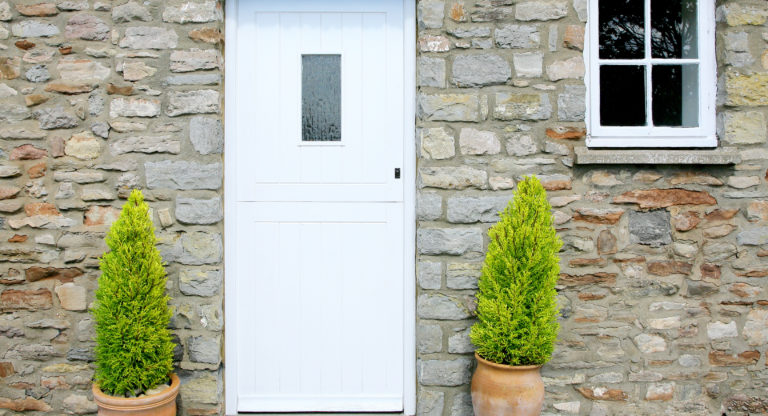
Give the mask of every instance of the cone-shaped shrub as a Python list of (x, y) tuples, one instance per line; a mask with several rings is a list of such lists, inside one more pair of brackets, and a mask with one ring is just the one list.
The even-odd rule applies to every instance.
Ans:
[(477, 294), (477, 321), (471, 329), (471, 339), (481, 357), (492, 362), (515, 366), (544, 364), (550, 359), (559, 329), (555, 286), (559, 275), (559, 264), (558, 253), (562, 244), (553, 227), (551, 207), (546, 198), (546, 192), (536, 177), (526, 177), (520, 183), (513, 199), (500, 215), (500, 220), (488, 232), (490, 239)]
[(168, 326), (172, 314), (168, 305), (169, 298), (165, 293), (166, 275), (158, 249), (148, 206), (144, 201), (141, 191), (133, 190), (119, 217), (112, 225), (106, 237), (106, 243), (110, 249), (100, 259), (101, 275), (98, 280), (95, 306), (92, 311), (96, 324), (96, 365), (95, 380), (105, 393), (115, 396), (132, 395), (149, 390), (167, 381), (172, 369), (173, 352), (174, 346)]

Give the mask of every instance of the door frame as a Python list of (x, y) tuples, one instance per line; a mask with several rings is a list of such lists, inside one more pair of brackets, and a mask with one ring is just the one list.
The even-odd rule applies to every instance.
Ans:
[[(416, 220), (415, 216), (416, 184), (415, 106), (416, 96), (416, 23), (415, 19), (416, 9), (415, 0), (390, 0), (403, 2), (404, 32), (403, 36), (404, 70), (404, 90), (403, 165), (402, 174), (404, 189), (403, 213), (404, 241), (403, 247), (404, 311), (403, 329), (404, 333), (404, 389), (403, 393), (404, 415), (416, 415), (416, 337), (415, 331), (416, 313)], [(225, 102), (224, 119), (225, 143), (224, 160), (225, 164), (224, 221), (224, 266), (225, 270), (224, 315), (225, 348), (224, 373), (225, 415), (237, 415), (237, 356), (236, 347), (237, 335), (234, 329), (237, 322), (235, 296), (226, 296), (237, 292), (237, 280), (227, 278), (227, 270), (235, 270), (233, 255), (227, 247), (235, 242), (237, 230), (235, 206), (235, 193), (237, 177), (237, 168), (234, 155), (238, 152), (235, 133), (238, 120), (234, 111), (227, 112), (226, 108), (235, 108), (236, 102), (237, 86), (226, 82), (229, 74), (235, 80), (239, 64), (236, 54), (226, 55), (227, 50), (236, 51), (238, 2), (248, 0), (227, 0), (225, 4)]]

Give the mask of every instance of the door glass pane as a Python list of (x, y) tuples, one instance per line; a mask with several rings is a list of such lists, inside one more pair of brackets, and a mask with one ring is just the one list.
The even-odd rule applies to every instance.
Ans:
[(605, 126), (646, 126), (645, 99), (645, 66), (638, 66), (602, 65), (600, 69), (600, 125)]
[(652, 57), (657, 58), (697, 58), (697, 17), (696, 0), (652, 0), (651, 7), (652, 41)]
[(645, 57), (644, 28), (644, 0), (600, 0), (598, 5), (599, 11), (599, 58), (604, 59), (641, 59)]
[(302, 141), (341, 141), (341, 55), (302, 55)]
[(652, 70), (653, 98), (653, 122), (655, 126), (688, 127), (698, 127), (698, 65), (655, 65)]

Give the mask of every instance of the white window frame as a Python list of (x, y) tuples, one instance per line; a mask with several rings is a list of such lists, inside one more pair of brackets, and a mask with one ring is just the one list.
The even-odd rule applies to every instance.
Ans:
[[(645, 0), (645, 59), (635, 59), (609, 60), (615, 64), (627, 64), (648, 65), (661, 62), (678, 64), (695, 63), (699, 64), (699, 122), (698, 127), (654, 127), (644, 126), (634, 127), (600, 126), (600, 77), (598, 0), (590, 0), (585, 48), (584, 52), (587, 71), (587, 146), (593, 148), (603, 147), (610, 148), (710, 148), (717, 147), (717, 139), (715, 131), (716, 71), (715, 44), (715, 11), (714, 0), (697, 0), (697, 35), (698, 59), (663, 59), (651, 58), (651, 13), (650, 0)], [(646, 112), (650, 124), (652, 110), (652, 88), (646, 87)], [(646, 71), (646, 85), (650, 86), (651, 71)]]

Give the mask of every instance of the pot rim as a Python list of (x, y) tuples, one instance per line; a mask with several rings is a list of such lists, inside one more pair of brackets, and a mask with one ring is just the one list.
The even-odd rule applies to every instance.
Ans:
[(515, 366), (497, 363), (487, 360), (483, 358), (476, 352), (474, 354), (476, 359), (481, 363), (488, 366), (500, 369), (514, 371), (524, 371), (529, 370), (538, 369), (542, 367), (542, 365), (535, 365)]
[(124, 397), (110, 396), (102, 391), (95, 381), (92, 385), (92, 390), (95, 402), (101, 407), (114, 410), (119, 410), (127, 408), (136, 409), (151, 409), (169, 402), (174, 401), (178, 393), (180, 385), (180, 379), (174, 372), (169, 375), (171, 382), (170, 386), (155, 394), (128, 398)]

